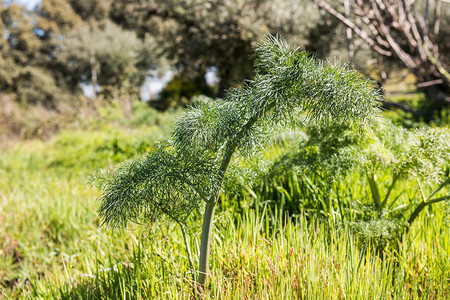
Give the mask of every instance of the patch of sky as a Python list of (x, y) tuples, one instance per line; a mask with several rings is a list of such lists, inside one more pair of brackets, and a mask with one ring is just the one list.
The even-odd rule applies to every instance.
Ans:
[(35, 28), (34, 27), (33, 32), (40, 37), (43, 37), (45, 33), (44, 30), (43, 30), (40, 28)]
[(160, 93), (171, 79), (173, 78), (176, 72), (172, 70), (167, 71), (161, 75), (157, 70), (153, 70), (149, 72), (149, 76), (147, 76), (145, 81), (141, 88), (140, 95), (141, 93), (141, 100), (143, 101), (158, 100), (160, 97)]
[[(151, 70), (149, 76), (147, 76), (145, 81), (141, 88), (141, 100), (143, 101), (160, 100), (160, 93), (176, 74), (176, 71), (170, 70), (167, 71), (162, 74), (157, 70)], [(210, 86), (218, 83), (220, 79), (217, 74), (217, 67), (208, 67), (205, 76), (206, 83)]]
[(213, 66), (212, 67), (208, 67), (206, 71), (205, 78), (207, 85), (212, 86), (220, 82), (220, 78), (218, 77), (217, 68)]
[(9, 0), (5, 1), (5, 5), (8, 5), (14, 3), (21, 5), (31, 10), (35, 8), (35, 7), (43, 1), (40, 0)]
[[(83, 82), (80, 84), (80, 88), (82, 89), (84, 95), (89, 98), (94, 98), (95, 94), (94, 92), (93, 85), (87, 82)], [(96, 85), (96, 89), (95, 90), (97, 93), (101, 91), (101, 87), (100, 85)]]

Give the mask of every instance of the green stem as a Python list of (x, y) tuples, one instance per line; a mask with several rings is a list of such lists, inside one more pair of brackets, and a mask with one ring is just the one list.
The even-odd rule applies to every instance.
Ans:
[(215, 203), (207, 203), (206, 206), (203, 221), (201, 241), (200, 251), (199, 266), (198, 288), (200, 293), (203, 292), (206, 281), (208, 270), (208, 264), (210, 248), (210, 238), (212, 231), (212, 226), (215, 208)]
[(386, 207), (385, 206), (392, 191), (399, 177), (399, 176), (395, 174), (394, 173), (393, 178), (391, 185), (390, 185), (383, 201), (381, 204), (382, 207)]
[[(211, 195), (209, 200), (206, 204), (203, 220), (201, 239), (200, 253), (199, 262), (199, 271), (198, 288), (200, 293), (202, 293), (204, 289), (207, 277), (208, 271), (208, 264), (210, 248), (210, 238), (212, 231), (213, 220), (216, 200), (220, 192), (220, 188)], [(237, 144), (233, 142), (228, 148), (222, 161), (219, 173), (219, 186), (221, 186), (223, 181), (224, 175), (232, 156)]]
[[(210, 248), (210, 239), (212, 231), (213, 220), (216, 201), (220, 193), (220, 188), (212, 193), (209, 199), (206, 203), (205, 212), (203, 218), (203, 223), (202, 227), (200, 251), (199, 264), (199, 269), (198, 288), (200, 294), (204, 291), (208, 273), (208, 264)], [(275, 106), (275, 100), (264, 107), (260, 109), (256, 114), (252, 116), (236, 135), (234, 139), (230, 140), (221, 163), (219, 170), (218, 186), (221, 187), (225, 174), (234, 152), (237, 147), (239, 142), (247, 131), (255, 124), (260, 117)]]
[(411, 215), (408, 221), (409, 225), (411, 225), (418, 216), (421, 211), (428, 205), (432, 205), (430, 204), (441, 202), (450, 199), (450, 195), (448, 195), (441, 197), (426, 201), (422, 201), (416, 208)]
[(373, 174), (367, 174), (369, 184), (371, 191), (372, 197), (376, 208), (378, 212), (378, 213), (379, 218), (382, 214), (382, 205), (380, 196), (377, 184), (375, 180), (375, 175)]
[(427, 200), (431, 198), (432, 197), (443, 188), (448, 184), (450, 184), (450, 177), (445, 180), (445, 181), (440, 184), (438, 188), (434, 191), (433, 192), (428, 198)]

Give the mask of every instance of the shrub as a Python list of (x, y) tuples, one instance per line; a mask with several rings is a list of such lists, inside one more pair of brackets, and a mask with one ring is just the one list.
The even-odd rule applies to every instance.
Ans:
[(230, 164), (235, 153), (244, 156), (250, 156), (260, 149), (273, 132), (273, 128), (289, 125), (299, 114), (303, 114), (306, 120), (312, 120), (318, 122), (333, 122), (345, 120), (352, 120), (360, 124), (372, 118), (377, 112), (379, 95), (372, 83), (357, 72), (345, 66), (330, 66), (306, 53), (292, 49), (280, 38), (268, 37), (255, 50), (255, 80), (245, 82), (242, 89), (230, 89), (223, 100), (197, 101), (177, 123), (171, 138), (141, 159), (132, 161), (118, 168), (116, 172), (105, 174), (99, 178), (103, 192), (100, 198), (101, 205), (99, 211), (104, 223), (113, 227), (125, 227), (128, 221), (137, 222), (150, 222), (164, 215), (175, 221), (183, 228), (183, 221), (193, 211), (204, 205), (205, 209), (204, 213), (199, 261), (198, 281), (199, 289), (203, 290), (208, 272), (209, 247), (215, 206)]

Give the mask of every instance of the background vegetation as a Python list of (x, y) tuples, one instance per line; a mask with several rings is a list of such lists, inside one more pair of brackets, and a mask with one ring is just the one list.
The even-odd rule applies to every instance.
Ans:
[[(254, 298), (317, 298), (365, 298), (369, 290), (373, 298), (448, 298), (450, 266), (449, 256), (450, 234), (444, 203), (427, 208), (404, 234), (389, 224), (377, 223), (363, 226), (372, 220), (371, 192), (365, 175), (353, 170), (337, 181), (332, 182), (333, 189), (328, 189), (330, 183), (315, 174), (298, 173), (295, 168), (280, 172), (281, 157), (292, 156), (299, 142), (305, 141), (306, 133), (281, 133), (279, 140), (254, 159), (242, 161), (225, 187), (227, 192), (220, 200), (211, 257), (211, 281), (206, 293), (207, 297), (223, 299)], [(120, 162), (150, 150), (155, 146), (154, 141), (162, 139), (179, 113), (175, 111), (162, 115), (139, 105), (126, 123), (120, 106), (99, 109), (99, 115), (80, 128), (61, 131), (47, 142), (36, 140), (20, 143), (1, 154), (1, 198), (0, 215), (3, 226), (1, 230), (1, 276), (2, 296), (6, 298), (100, 298), (189, 298), (192, 288), (190, 270), (179, 227), (161, 220), (156, 227), (132, 226), (125, 231), (112, 231), (101, 228), (97, 211), (99, 190), (88, 186), (89, 175), (98, 168), (110, 168)], [(414, 179), (404, 178), (392, 193), (397, 206), (419, 201), (418, 186)], [(198, 255), (200, 223), (195, 215), (188, 223), (189, 244), (194, 258)], [(390, 183), (389, 172), (382, 170), (377, 179), (381, 180), (380, 193), (384, 193)], [(421, 185), (425, 192), (433, 189), (434, 185)], [(448, 187), (440, 193), (448, 194)]]
[[(346, 29), (338, 19), (308, 0), (258, 1), (103, 1), (41, 0), (33, 11), (9, 1), (0, 1), (0, 226), (0, 298), (76, 298), (189, 299), (194, 289), (181, 229), (164, 218), (153, 225), (131, 225), (126, 231), (112, 231), (100, 226), (98, 189), (90, 184), (90, 177), (99, 169), (112, 170), (122, 163), (150, 152), (159, 146), (157, 142), (169, 136), (175, 122), (183, 113), (183, 109), (197, 94), (220, 98), (228, 87), (239, 87), (240, 80), (253, 78), (253, 46), (267, 33), (282, 34), (291, 44), (310, 51), (320, 58), (331, 57), (344, 62), (348, 57)], [(318, 299), (322, 298), (379, 299), (450, 299), (450, 204), (447, 200), (425, 205), (429, 200), (448, 197), (450, 114), (446, 105), (438, 108), (428, 105), (431, 97), (420, 89), (418, 78), (395, 57), (380, 60), (378, 55), (362, 41), (353, 36), (354, 48), (353, 66), (381, 84), (388, 102), (379, 122), (362, 131), (347, 124), (331, 127), (315, 126), (277, 132), (260, 154), (234, 161), (218, 204), (211, 253), (211, 279), (204, 293), (206, 299)], [(164, 73), (167, 69), (176, 73), (159, 98), (147, 103), (140, 102), (140, 88), (150, 74)], [(450, 4), (437, 0), (441, 4), (440, 31), (431, 39), (439, 45), (441, 66), (448, 71), (448, 27)], [(190, 249), (194, 258), (199, 254), (202, 209), (186, 220)], [(212, 69), (216, 70), (219, 81), (213, 87), (207, 84), (205, 74)], [(415, 16), (424, 12), (425, 0), (413, 7)], [(345, 14), (338, 1), (327, 1), (339, 12)], [(422, 210), (409, 225), (414, 211), (422, 205)]]

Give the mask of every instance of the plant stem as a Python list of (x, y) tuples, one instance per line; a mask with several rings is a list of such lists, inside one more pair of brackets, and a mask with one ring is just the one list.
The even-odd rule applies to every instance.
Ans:
[(385, 206), (392, 191), (395, 185), (397, 180), (400, 177), (394, 173), (393, 178), (391, 185), (390, 185), (383, 201), (381, 204), (382, 207), (386, 207)]
[[(198, 289), (201, 294), (204, 289), (207, 277), (208, 270), (208, 266), (210, 247), (210, 238), (212, 231), (213, 220), (215, 208), (216, 200), (220, 192), (220, 187), (218, 190), (213, 192), (210, 198), (206, 204), (203, 220), (201, 239), (200, 253), (199, 262), (199, 268)], [(230, 144), (226, 151), (219, 170), (219, 186), (221, 186), (223, 181), (224, 176), (232, 156), (237, 145), (237, 143), (235, 142)]]
[(426, 201), (427, 202), (423, 201), (419, 204), (411, 215), (408, 221), (409, 225), (411, 225), (415, 219), (416, 219), (419, 214), (427, 205), (432, 205), (430, 204), (441, 202), (450, 199), (450, 195), (448, 195), (441, 197)]
[[(199, 293), (203, 293), (208, 273), (208, 264), (210, 248), (210, 239), (212, 231), (213, 220), (216, 201), (220, 193), (220, 187), (217, 190), (213, 192), (206, 204), (202, 227), (201, 240), (199, 263), (199, 268), (198, 289)], [(218, 186), (221, 186), (227, 169), (233, 154), (238, 145), (239, 142), (247, 131), (256, 123), (258, 119), (275, 106), (275, 101), (271, 101), (266, 107), (262, 107), (256, 114), (252, 116), (236, 135), (233, 139), (230, 140), (221, 163), (219, 170)]]
[[(210, 238), (212, 231), (213, 220), (215, 208), (216, 200), (220, 193), (220, 189), (216, 190), (218, 191), (213, 192), (209, 200), (206, 204), (203, 220), (201, 239), (200, 253), (199, 262), (199, 269), (198, 288), (200, 293), (203, 292), (207, 278), (210, 247)], [(237, 146), (237, 142), (233, 142), (229, 146), (226, 151), (220, 167), (219, 174), (219, 186), (221, 186), (223, 181), (224, 176), (227, 169), (233, 153)]]
[(201, 241), (200, 251), (199, 266), (198, 288), (202, 293), (204, 288), (206, 281), (208, 269), (208, 264), (210, 248), (210, 238), (212, 231), (212, 226), (215, 208), (215, 202), (211, 203), (207, 203), (206, 206), (203, 221)]
[(428, 205), (439, 202), (444, 201), (448, 199), (450, 199), (450, 195), (445, 196), (438, 198), (437, 198), (430, 200), (431, 196), (432, 197), (443, 188), (448, 184), (450, 183), (450, 178), (448, 178), (443, 182), (439, 185), (439, 186), (426, 200), (421, 202), (416, 208), (411, 215), (408, 221), (408, 223), (410, 226), (417, 217), (422, 210)]
[[(210, 248), (210, 238), (212, 231), (213, 220), (215, 208), (216, 200), (220, 193), (220, 189), (216, 190), (218, 191), (213, 192), (209, 200), (206, 204), (203, 220), (201, 239), (200, 253), (199, 262), (199, 268), (198, 289), (201, 294), (203, 292), (207, 277), (208, 269), (208, 264)], [(227, 149), (221, 164), (219, 174), (219, 186), (221, 186), (227, 168), (235, 149), (237, 145), (236, 143), (232, 143)]]
[(376, 208), (378, 212), (378, 217), (381, 217), (382, 213), (382, 205), (378, 187), (376, 182), (375, 179), (375, 175), (371, 173), (372, 174), (367, 174), (367, 176), (373, 200)]
[(434, 191), (433, 192), (428, 198), (427, 200), (431, 198), (432, 197), (443, 188), (448, 184), (450, 184), (450, 178), (447, 178), (445, 181), (440, 184), (438, 188)]

